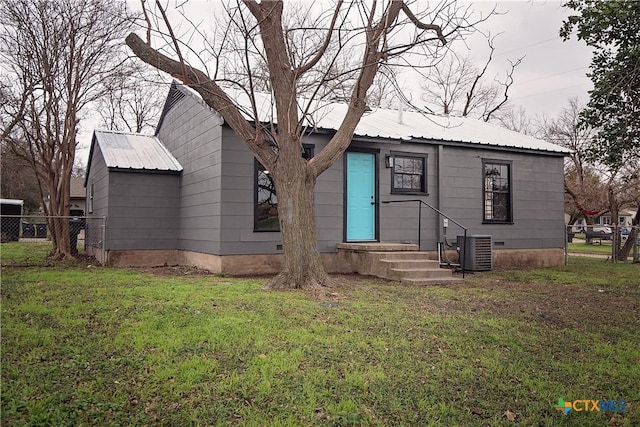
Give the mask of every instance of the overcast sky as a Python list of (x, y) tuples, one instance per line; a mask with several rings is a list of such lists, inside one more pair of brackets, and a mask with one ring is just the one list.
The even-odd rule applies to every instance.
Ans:
[[(524, 56), (522, 63), (516, 70), (511, 100), (516, 105), (522, 105), (529, 114), (555, 116), (567, 103), (570, 98), (577, 97), (585, 102), (588, 98), (588, 91), (592, 86), (587, 74), (591, 58), (591, 51), (582, 41), (578, 41), (575, 37), (565, 42), (559, 37), (559, 30), (563, 21), (570, 13), (561, 6), (561, 1), (494, 1), (473, 2), (475, 8), (489, 10), (494, 6), (505, 14), (493, 17), (483, 26), (493, 33), (502, 33), (495, 41), (495, 63), (493, 68), (494, 74), (504, 74), (504, 70), (508, 68), (508, 59), (515, 60)], [(484, 42), (478, 40), (473, 43), (471, 47), (482, 47)]]
[[(559, 37), (559, 30), (564, 19), (569, 14), (567, 10), (561, 7), (561, 1), (523, 0), (507, 1), (469, 1), (475, 10), (487, 12), (496, 7), (502, 14), (491, 17), (481, 28), (485, 32), (489, 31), (493, 34), (502, 33), (495, 40), (494, 61), (488, 75), (504, 78), (505, 72), (509, 67), (509, 60), (515, 60), (524, 56), (522, 63), (518, 66), (514, 75), (514, 84), (510, 93), (512, 102), (515, 106), (522, 105), (529, 116), (539, 115), (556, 116), (572, 97), (577, 97), (585, 103), (588, 98), (588, 91), (591, 87), (591, 82), (586, 76), (592, 53), (583, 42), (578, 41), (575, 37), (565, 42)], [(485, 39), (479, 34), (466, 42), (470, 49), (468, 53), (480, 64), (485, 61), (488, 50)], [(92, 131), (96, 123), (92, 120), (86, 120), (80, 134), (82, 148), (77, 154), (86, 164)], [(218, 2), (207, 0), (191, 0), (189, 4), (203, 10), (210, 8)], [(174, 0), (170, 0), (170, 4), (174, 6)]]

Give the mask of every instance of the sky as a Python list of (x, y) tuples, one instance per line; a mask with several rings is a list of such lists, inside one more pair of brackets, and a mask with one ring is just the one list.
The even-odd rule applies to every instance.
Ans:
[[(521, 105), (531, 115), (546, 115), (554, 118), (567, 104), (570, 98), (576, 97), (584, 102), (588, 101), (588, 92), (592, 87), (590, 79), (586, 76), (591, 59), (591, 49), (575, 37), (563, 42), (559, 35), (563, 20), (572, 12), (563, 8), (560, 1), (522, 1), (474, 2), (474, 8), (489, 10), (495, 6), (504, 14), (492, 17), (485, 25), (492, 33), (502, 33), (496, 39), (495, 44), (496, 50), (494, 55), (496, 62), (493, 68), (494, 73), (504, 73), (509, 66), (507, 59), (515, 60), (524, 56), (522, 64), (518, 66), (514, 74), (514, 82), (511, 99), (514, 105)], [(474, 40), (472, 47), (481, 47), (484, 42)]]
[[(570, 98), (576, 97), (584, 103), (588, 100), (588, 91), (592, 86), (587, 74), (591, 58), (591, 50), (585, 44), (574, 37), (564, 42), (559, 35), (559, 30), (564, 20), (570, 12), (563, 8), (560, 1), (526, 0), (514, 0), (512, 1), (465, 1), (465, 4), (471, 4), (476, 11), (486, 13), (495, 8), (501, 14), (493, 16), (479, 27), (484, 32), (496, 35), (494, 59), (487, 75), (503, 79), (511, 61), (523, 58), (522, 62), (516, 69), (514, 76), (514, 83), (510, 91), (510, 98), (513, 105), (523, 107), (529, 117), (545, 115), (553, 119), (567, 105)], [(456, 47), (463, 54), (468, 53), (479, 65), (483, 64), (488, 53), (486, 38), (481, 34), (476, 34)], [(92, 129), (97, 125), (95, 120), (87, 120), (80, 131), (81, 146), (77, 156), (86, 164)], [(206, 0), (191, 0), (189, 4), (194, 10), (209, 11), (216, 1)], [(204, 22), (207, 13), (202, 11), (196, 22)], [(178, 0), (169, 0), (170, 4), (174, 4)]]

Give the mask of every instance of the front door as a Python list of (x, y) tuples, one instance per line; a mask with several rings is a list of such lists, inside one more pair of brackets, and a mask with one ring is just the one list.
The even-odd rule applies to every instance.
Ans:
[(352, 152), (346, 152), (346, 241), (372, 241), (376, 239), (375, 230), (376, 200), (375, 181), (375, 154), (370, 153)]

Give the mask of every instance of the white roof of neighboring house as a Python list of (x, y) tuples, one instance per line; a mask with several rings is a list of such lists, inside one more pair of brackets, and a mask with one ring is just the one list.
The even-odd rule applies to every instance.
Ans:
[[(497, 147), (541, 151), (560, 154), (570, 154), (569, 149), (480, 120), (466, 117), (442, 116), (417, 112), (377, 108), (365, 113), (355, 129), (354, 136), (421, 142), (427, 140), (474, 144)], [(348, 104), (323, 101), (313, 101), (306, 120), (307, 125), (316, 129), (337, 130), (342, 122), (348, 108)], [(257, 92), (255, 94), (258, 116), (262, 122), (276, 121), (275, 111), (270, 94)], [(224, 88), (225, 92), (244, 110), (245, 116), (248, 120), (254, 120), (249, 97), (243, 91)], [(177, 86), (185, 92), (193, 95), (202, 101), (198, 93), (176, 81)], [(299, 109), (307, 106), (300, 99)]]
[(130, 133), (101, 130), (96, 130), (94, 133), (94, 140), (100, 148), (106, 164), (107, 168), (142, 170), (151, 170), (160, 171), (179, 172), (183, 170), (181, 165), (156, 137)]
[(16, 205), (23, 205), (24, 203), (24, 201), (20, 199), (6, 199), (2, 198), (0, 201), (1, 204)]

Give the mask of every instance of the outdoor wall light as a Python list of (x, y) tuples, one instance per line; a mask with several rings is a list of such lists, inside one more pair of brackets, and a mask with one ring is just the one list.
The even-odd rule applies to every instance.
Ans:
[(394, 159), (393, 157), (389, 155), (385, 155), (385, 167), (387, 168), (391, 168), (393, 167)]

